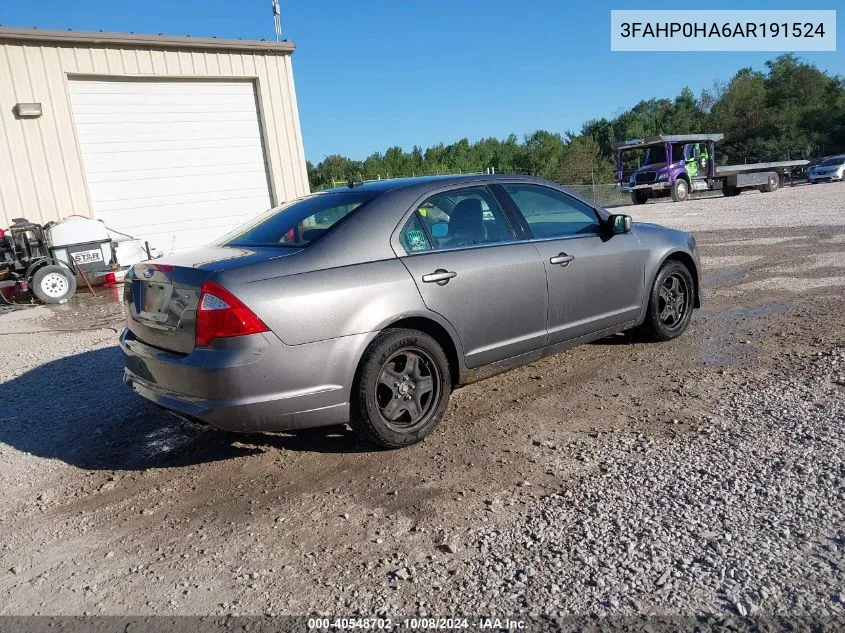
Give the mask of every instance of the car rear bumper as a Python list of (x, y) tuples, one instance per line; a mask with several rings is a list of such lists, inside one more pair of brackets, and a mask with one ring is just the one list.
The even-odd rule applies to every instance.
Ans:
[(271, 334), (258, 334), (215, 341), (211, 348), (196, 350), (187, 355), (174, 353), (151, 346), (136, 338), (131, 331), (125, 329), (119, 340), (125, 357), (124, 383), (139, 395), (177, 414), (202, 421), (218, 428), (238, 432), (265, 432), (341, 424), (349, 420), (349, 396), (357, 360), (371, 338), (368, 333), (288, 347)]

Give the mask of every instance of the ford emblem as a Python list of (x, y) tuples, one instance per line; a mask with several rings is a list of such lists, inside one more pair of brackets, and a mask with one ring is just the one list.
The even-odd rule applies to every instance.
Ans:
[(154, 271), (155, 272), (153, 268), (145, 268), (143, 272), (144, 277), (149, 279), (150, 278), (154, 275)]

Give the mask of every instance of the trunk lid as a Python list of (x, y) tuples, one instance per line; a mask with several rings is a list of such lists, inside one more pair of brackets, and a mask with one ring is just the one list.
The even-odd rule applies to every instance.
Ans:
[(137, 264), (128, 273), (125, 281), (123, 302), (128, 328), (139, 340), (159, 348), (183, 354), (191, 353), (195, 347), (196, 314), (203, 282), (219, 272), (286, 256), (302, 249), (285, 247), (250, 248), (207, 247), (196, 250)]

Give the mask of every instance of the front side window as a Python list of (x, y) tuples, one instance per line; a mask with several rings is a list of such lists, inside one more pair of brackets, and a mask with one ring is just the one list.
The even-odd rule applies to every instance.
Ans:
[(504, 214), (486, 187), (472, 187), (448, 192), (431, 197), (416, 210), (425, 223), (437, 249), (455, 248), (510, 242), (514, 240), (513, 234)]
[(588, 205), (570, 196), (552, 189), (534, 185), (508, 184), (503, 187), (511, 197), (529, 225), (533, 235), (537, 239), (596, 234), (601, 230), (596, 212)]
[(305, 247), (327, 233), (338, 223), (364, 204), (376, 197), (379, 193), (370, 191), (333, 192), (318, 194), (291, 201), (279, 208), (273, 209), (236, 229), (219, 240), (219, 245), (252, 247), (269, 246)]

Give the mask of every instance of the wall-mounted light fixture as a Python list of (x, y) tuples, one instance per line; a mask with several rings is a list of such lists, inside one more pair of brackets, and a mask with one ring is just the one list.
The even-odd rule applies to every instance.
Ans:
[(15, 115), (20, 118), (36, 118), (42, 116), (42, 105), (39, 101), (35, 103), (17, 103), (14, 107)]

